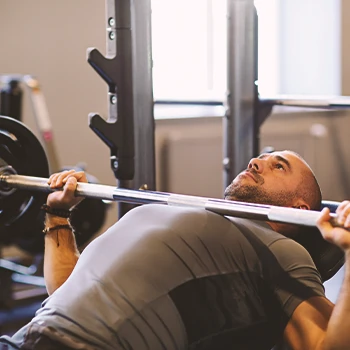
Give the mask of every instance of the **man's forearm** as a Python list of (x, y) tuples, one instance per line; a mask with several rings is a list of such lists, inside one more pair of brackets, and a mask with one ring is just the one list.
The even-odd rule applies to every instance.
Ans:
[(350, 302), (350, 251), (346, 252), (345, 269), (345, 274), (343, 283), (336, 303), (329, 322), (323, 348), (326, 349), (349, 349), (350, 347)]
[(69, 225), (68, 220), (57, 216), (47, 215), (45, 225), (47, 229), (49, 228), (62, 227), (60, 228), (51, 230), (46, 233), (45, 238), (44, 269), (44, 277), (48, 294), (51, 294), (67, 280), (74, 268), (79, 257), (79, 253), (77, 248), (73, 230), (61, 226)]

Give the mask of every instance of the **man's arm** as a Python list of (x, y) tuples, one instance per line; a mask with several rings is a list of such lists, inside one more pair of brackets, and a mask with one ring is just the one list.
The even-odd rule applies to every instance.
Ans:
[[(313, 349), (317, 350), (340, 349), (350, 349), (350, 247), (350, 232), (345, 229), (333, 227), (329, 221), (330, 217), (328, 209), (324, 209), (318, 223), (318, 227), (326, 240), (337, 245), (345, 251), (345, 277), (336, 304), (334, 305), (324, 297), (315, 297), (301, 303), (294, 312), (285, 330), (284, 337), (293, 349)], [(346, 201), (341, 204), (337, 210), (338, 220), (345, 228), (350, 228), (350, 202)]]
[[(48, 294), (50, 295), (67, 280), (74, 268), (79, 258), (79, 253), (77, 248), (73, 231), (67, 228), (61, 228), (59, 229), (50, 231), (46, 233), (45, 238), (44, 269), (44, 276)], [(47, 215), (45, 224), (46, 228), (69, 225), (68, 220), (48, 214)]]
[[(44, 269), (44, 276), (47, 290), (49, 295), (51, 294), (65, 282), (73, 270), (79, 257), (79, 253), (76, 244), (74, 233), (67, 219), (56, 215), (46, 214), (45, 227), (46, 231), (45, 238)], [(80, 202), (81, 198), (74, 197), (74, 193), (78, 182), (87, 182), (84, 172), (76, 172), (73, 170), (55, 174), (53, 174), (49, 179), (50, 188), (59, 189), (64, 186), (63, 190), (55, 192), (49, 195), (47, 201), (47, 205), (54, 210), (69, 210)]]

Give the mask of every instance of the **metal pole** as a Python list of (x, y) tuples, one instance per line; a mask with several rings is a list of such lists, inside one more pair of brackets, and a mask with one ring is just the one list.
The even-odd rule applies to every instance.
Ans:
[(227, 16), (228, 18), (227, 34), (228, 40), (228, 70), (226, 111), (224, 121), (224, 187), (227, 187), (234, 177), (245, 168), (251, 158), (257, 153), (258, 145), (258, 128), (256, 124), (255, 108), (257, 100), (257, 16), (254, 4), (254, 0), (228, 0)]
[[(177, 194), (153, 191), (135, 190), (116, 188), (112, 186), (84, 183), (78, 183), (75, 194), (78, 196), (103, 199), (138, 204), (155, 203), (168, 205), (204, 209), (222, 215), (252, 219), (273, 221), (294, 224), (310, 226), (316, 226), (317, 221), (320, 216), (320, 212), (316, 211), (304, 210), (259, 204), (230, 201), (226, 200), (186, 195)], [(6, 196), (6, 191), (11, 195), (14, 188), (33, 191), (39, 191), (49, 193), (57, 190), (51, 189), (48, 183), (48, 179), (35, 177), (16, 175), (0, 175), (0, 183), (2, 187), (2, 196)], [(332, 214), (333, 218), (333, 224), (336, 224), (336, 215)]]
[(152, 78), (152, 56), (151, 33), (151, 0), (134, 0), (132, 10), (132, 34), (133, 76), (134, 82), (133, 86), (134, 92), (134, 129), (135, 151), (135, 173), (132, 184), (134, 188), (139, 188), (146, 184), (148, 189), (156, 190), (155, 151), (155, 129)]
[[(95, 132), (111, 149), (111, 165), (120, 186), (127, 188), (139, 188), (145, 185), (150, 189), (155, 189), (155, 160), (152, 82), (151, 29), (151, 0), (136, 1), (132, 0), (106, 0), (107, 44), (107, 58), (95, 49), (89, 50), (88, 55), (88, 61), (108, 85), (109, 118), (107, 122), (98, 115), (90, 115), (90, 126)], [(124, 204), (119, 206), (118, 215), (123, 216), (131, 207)]]

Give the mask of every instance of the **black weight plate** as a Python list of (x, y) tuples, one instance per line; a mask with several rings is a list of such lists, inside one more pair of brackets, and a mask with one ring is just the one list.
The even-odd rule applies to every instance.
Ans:
[[(12, 118), (0, 116), (0, 165), (5, 163), (12, 166), (19, 175), (43, 177), (46, 178), (49, 176), (49, 168), (47, 158), (44, 149), (39, 141), (27, 126), (20, 122)], [(1, 243), (12, 243), (17, 238), (28, 234), (38, 215), (41, 206), (46, 200), (47, 194), (40, 192), (33, 192), (22, 190), (18, 190), (11, 195), (0, 198), (0, 224), (1, 228), (0, 239)], [(33, 232), (36, 236), (39, 232)]]
[(105, 221), (106, 216), (107, 204), (99, 199), (90, 198), (86, 198), (80, 203), (74, 209), (72, 214), (71, 223), (74, 228), (75, 232), (75, 236), (77, 243), (78, 247), (83, 246), (89, 242), (93, 237), (102, 227)]

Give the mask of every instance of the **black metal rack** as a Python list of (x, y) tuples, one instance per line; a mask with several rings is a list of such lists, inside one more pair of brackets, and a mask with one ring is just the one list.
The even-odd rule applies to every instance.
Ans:
[[(97, 49), (88, 49), (88, 60), (90, 64), (108, 85), (108, 93), (109, 115), (107, 121), (97, 114), (90, 114), (89, 119), (90, 128), (107, 144), (111, 151), (111, 167), (120, 187), (127, 188), (138, 188), (146, 186), (150, 189), (155, 189), (155, 163), (154, 126), (152, 80), (151, 29), (151, 0), (138, 1), (124, 0), (106, 0), (107, 42), (107, 54), (105, 58)], [(130, 205), (119, 204), (119, 217), (129, 211)]]

